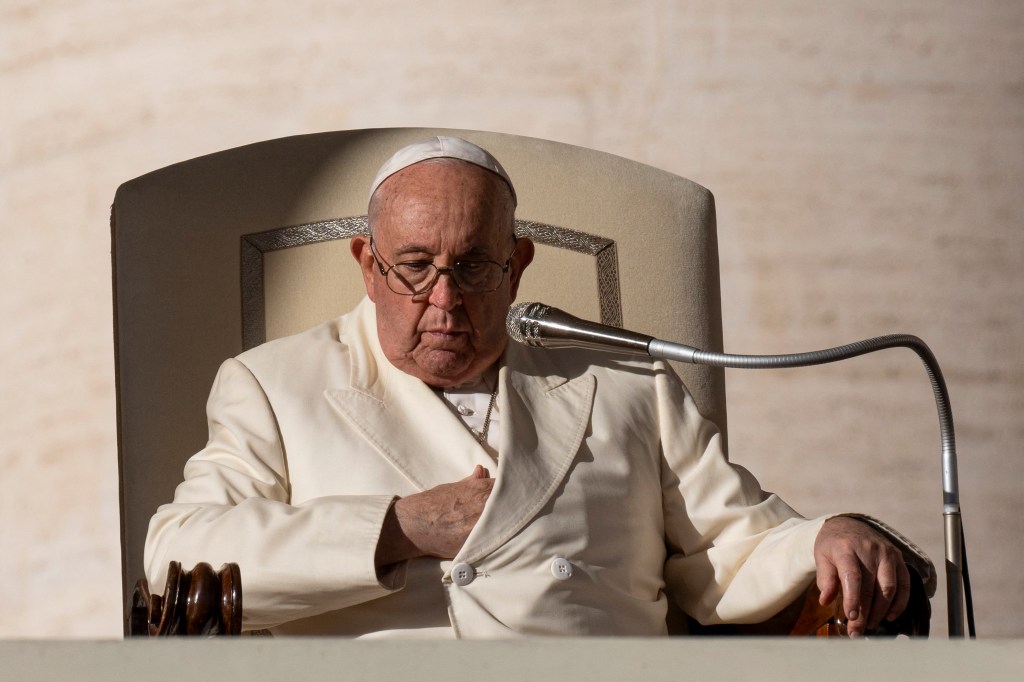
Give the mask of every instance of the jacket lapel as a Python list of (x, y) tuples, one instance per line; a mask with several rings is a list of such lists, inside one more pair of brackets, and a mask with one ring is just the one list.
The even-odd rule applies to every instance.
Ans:
[(593, 404), (596, 382), (592, 375), (586, 374), (572, 378), (561, 377), (547, 359), (546, 353), (512, 345), (506, 355), (506, 364), (499, 373), (500, 453), (495, 485), (483, 514), (455, 560), (473, 563), (506, 542), (532, 520), (559, 487), (568, 472), (586, 434)]
[(398, 370), (379, 352), (373, 304), (365, 299), (360, 308), (358, 325), (362, 328), (360, 334), (348, 334), (342, 341), (347, 344), (351, 359), (349, 387), (325, 390), (325, 397), (336, 411), (349, 422), (378, 453), (389, 461), (418, 491), (461, 479), (471, 474), (475, 465), (493, 466), (493, 462), (460, 421), (434, 392), (421, 381)]

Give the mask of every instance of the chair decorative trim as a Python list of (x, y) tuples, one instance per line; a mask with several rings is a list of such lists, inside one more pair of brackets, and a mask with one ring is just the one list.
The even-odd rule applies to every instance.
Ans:
[(248, 350), (266, 342), (266, 335), (264, 280), (264, 254), (271, 251), (341, 239), (348, 239), (367, 231), (367, 216), (356, 216), (309, 223), (245, 235), (241, 236), (241, 288), (243, 349)]
[(617, 250), (614, 240), (567, 228), (531, 221), (516, 220), (516, 230), (518, 235), (528, 237), (536, 243), (557, 247), (592, 256), (596, 258), (600, 312), (600, 323), (622, 328), (622, 315)]

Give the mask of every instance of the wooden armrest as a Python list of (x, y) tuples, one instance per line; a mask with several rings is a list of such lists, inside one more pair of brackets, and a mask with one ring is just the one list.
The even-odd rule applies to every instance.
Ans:
[[(901, 615), (891, 622), (883, 620), (876, 628), (870, 629), (866, 632), (866, 637), (928, 637), (930, 629), (931, 608), (921, 576), (912, 566), (907, 566), (910, 577), (911, 593), (907, 606)], [(811, 586), (806, 595), (803, 608), (788, 634), (794, 636), (847, 637), (846, 620), (842, 610), (842, 594), (830, 604), (823, 607), (818, 602), (820, 594), (815, 584)]]
[[(770, 619), (761, 623), (702, 626), (691, 619), (689, 623), (689, 633), (695, 635), (797, 636), (847, 637), (846, 622), (842, 609), (842, 594), (825, 607), (819, 604), (820, 593), (816, 584), (812, 584), (803, 597)], [(907, 607), (897, 619), (891, 622), (883, 621), (878, 627), (867, 631), (866, 637), (927, 637), (930, 630), (931, 608), (922, 578), (912, 565), (908, 565), (910, 577), (911, 592)]]
[(199, 563), (190, 571), (182, 571), (180, 562), (170, 562), (164, 596), (151, 594), (145, 577), (137, 582), (126, 619), (128, 635), (132, 637), (149, 637), (187, 635), (196, 636), (240, 635), (241, 631), (242, 609), (241, 579), (238, 564), (232, 563), (226, 564), (216, 573), (208, 563)]

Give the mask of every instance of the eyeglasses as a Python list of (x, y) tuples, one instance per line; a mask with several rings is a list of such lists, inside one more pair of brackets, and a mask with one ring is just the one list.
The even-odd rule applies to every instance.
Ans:
[(395, 294), (413, 296), (427, 293), (434, 287), (441, 274), (447, 274), (451, 276), (459, 289), (466, 293), (484, 293), (494, 291), (501, 285), (505, 274), (509, 269), (515, 249), (515, 242), (507, 260), (502, 264), (487, 260), (471, 260), (457, 261), (453, 266), (440, 268), (429, 261), (406, 261), (391, 265), (381, 258), (371, 236), (370, 245), (371, 251), (381, 275), (385, 277), (388, 286)]

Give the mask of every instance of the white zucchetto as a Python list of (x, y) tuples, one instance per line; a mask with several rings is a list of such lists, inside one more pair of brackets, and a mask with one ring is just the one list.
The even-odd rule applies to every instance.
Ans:
[(380, 185), (390, 176), (405, 168), (425, 160), (439, 158), (454, 158), (475, 164), (496, 174), (504, 180), (512, 192), (513, 203), (517, 204), (517, 196), (510, 178), (498, 160), (486, 150), (462, 138), (446, 136), (437, 136), (430, 139), (409, 145), (398, 150), (381, 166), (370, 188), (369, 196), (371, 197)]

